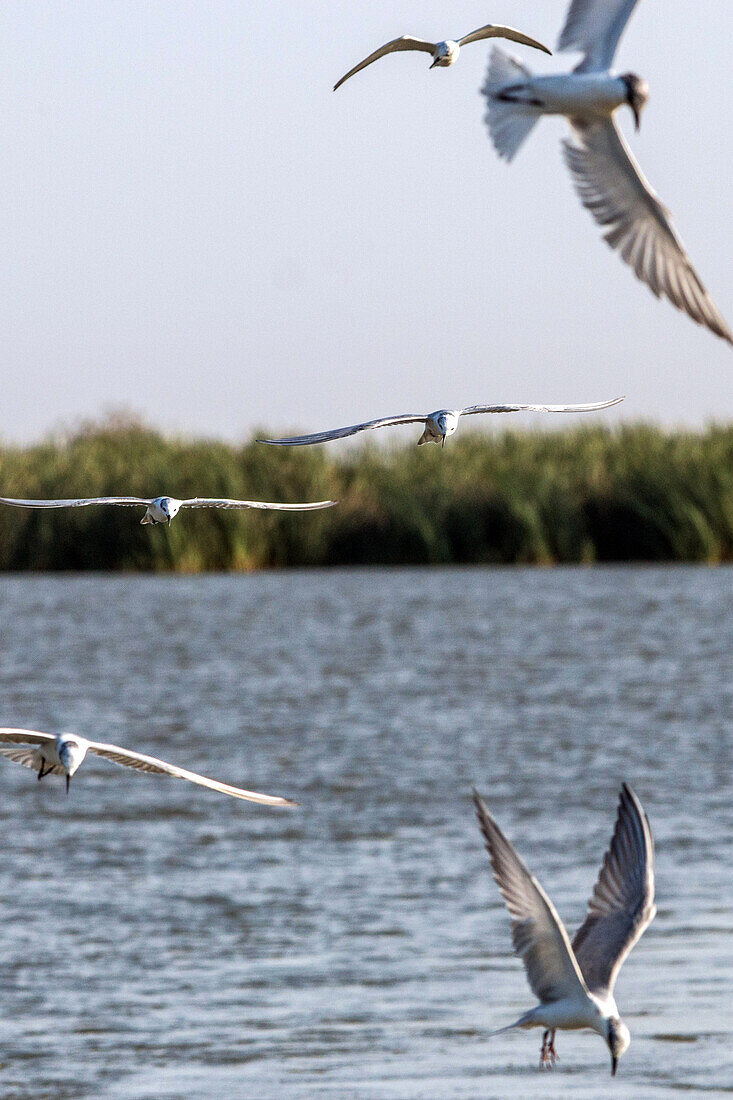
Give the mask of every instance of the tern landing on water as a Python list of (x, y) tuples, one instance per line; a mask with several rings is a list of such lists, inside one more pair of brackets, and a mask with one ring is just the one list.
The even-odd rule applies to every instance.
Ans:
[(605, 230), (604, 238), (657, 297), (663, 296), (695, 321), (732, 344), (733, 334), (697, 275), (667, 211), (643, 175), (613, 119), (614, 111), (627, 104), (633, 113), (637, 129), (649, 94), (647, 84), (636, 74), (617, 75), (610, 69), (619, 40), (638, 0), (573, 0), (559, 42), (559, 50), (577, 50), (585, 55), (573, 73), (535, 77), (524, 65), (495, 48), (482, 91), (489, 104), (486, 119), (497, 153), (510, 162), (542, 114), (566, 115), (572, 129), (572, 137), (564, 141), (565, 158), (581, 202)]
[(615, 1074), (618, 1060), (630, 1044), (630, 1034), (619, 1015), (613, 993), (620, 967), (657, 912), (654, 905), (653, 840), (648, 820), (635, 794), (625, 783), (622, 788), (614, 833), (589, 903), (587, 917), (571, 943), (553, 904), (497, 826), (477, 792), (473, 792), (478, 820), (490, 857), (493, 873), (509, 911), (515, 952), (522, 958), (530, 985), (540, 1003), (500, 1032), (521, 1028), (544, 1028), (540, 1060), (541, 1066), (552, 1067), (556, 1058), (554, 1039), (556, 1030), (594, 1029), (606, 1042), (611, 1054), (611, 1073)]
[(267, 795), (238, 788), (178, 767), (161, 760), (126, 749), (113, 744), (95, 742), (69, 733), (53, 734), (14, 728), (0, 728), (0, 742), (29, 746), (25, 748), (0, 747), (1, 754), (37, 772), (39, 780), (50, 774), (65, 775), (67, 793), (71, 778), (79, 768), (87, 752), (109, 759), (118, 764), (146, 772), (173, 776), (237, 798), (272, 806), (294, 806), (298, 804), (283, 797)]
[(309, 511), (333, 507), (338, 502), (329, 500), (309, 503), (286, 504), (237, 500), (224, 498), (193, 498), (182, 500), (166, 496), (156, 498), (122, 497), (105, 497), (70, 499), (37, 500), (0, 497), (0, 503), (21, 508), (46, 509), (83, 507), (94, 505), (140, 506), (147, 508), (141, 521), (142, 525), (170, 523), (180, 510), (184, 508), (200, 509), (205, 508), (234, 509), (257, 509), (291, 511)]
[(257, 442), (280, 446), (297, 446), (321, 443), (353, 435), (363, 431), (388, 426), (412, 423), (421, 423), (425, 425), (423, 433), (418, 441), (418, 445), (431, 442), (444, 444), (447, 437), (455, 433), (461, 416), (489, 413), (539, 412), (557, 413), (594, 411), (610, 407), (624, 400), (621, 396), (612, 400), (598, 403), (567, 405), (512, 404), (477, 405), (455, 410), (442, 409), (428, 414), (405, 414), (382, 418), (350, 426), (308, 435), (277, 439), (262, 439)]
[(549, 54), (550, 50), (539, 42), (510, 27), (489, 24), (457, 40), (450, 40), (434, 43), (406, 35), (386, 43), (354, 67), (339, 80), (334, 87), (334, 91), (353, 75), (390, 53), (408, 51), (416, 51), (428, 53), (434, 58), (430, 68), (451, 66), (457, 61), (461, 47), (473, 42), (496, 37), (502, 38), (535, 48)]

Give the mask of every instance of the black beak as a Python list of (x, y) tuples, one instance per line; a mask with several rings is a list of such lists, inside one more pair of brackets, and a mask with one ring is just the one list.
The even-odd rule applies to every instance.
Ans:
[(66, 793), (68, 797), (70, 782), (70, 776), (67, 772), (66, 779)]
[(437, 66), (439, 60), (435, 59), (430, 66), (430, 70), (431, 69)]
[(640, 126), (641, 116), (640, 109), (636, 106), (632, 104), (632, 111), (634, 116), (635, 122), (635, 128), (637, 132), (640, 130)]
[(169, 516), (167, 520), (167, 523), (169, 527), (171, 523), (171, 517)]
[(444, 448), (445, 444), (446, 437), (444, 436), (443, 435), (442, 440), (441, 447)]
[(611, 1067), (611, 1076), (615, 1076), (617, 1068), (618, 1062), (618, 1058), (612, 1054)]

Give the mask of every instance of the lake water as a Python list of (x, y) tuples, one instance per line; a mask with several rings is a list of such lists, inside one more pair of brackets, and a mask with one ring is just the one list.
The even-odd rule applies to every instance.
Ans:
[[(607, 569), (300, 572), (226, 577), (6, 577), (0, 579), (0, 724), (67, 730), (137, 748), (230, 782), (298, 799), (302, 808), (287, 812), (236, 801), (179, 781), (134, 773), (93, 757), (84, 762), (67, 798), (59, 778), (37, 782), (32, 772), (0, 759), (0, 1095), (6, 1100), (239, 1100), (243, 1098), (626, 1098), (733, 1092), (733, 749), (733, 569)], [(622, 970), (616, 996), (633, 1038), (612, 1088), (606, 1044), (590, 1032), (558, 1035), (559, 1064), (553, 1075), (538, 1072), (540, 1031), (487, 1035), (533, 1004), (520, 962), (512, 957), (507, 918), (474, 820), (469, 791), (474, 783), (573, 931), (578, 926), (612, 831), (620, 781), (634, 785), (656, 832), (658, 916)]]

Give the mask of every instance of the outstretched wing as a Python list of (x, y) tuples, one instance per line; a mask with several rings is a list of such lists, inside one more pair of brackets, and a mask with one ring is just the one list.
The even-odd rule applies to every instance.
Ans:
[(550, 413), (583, 412), (594, 411), (607, 408), (617, 404), (624, 400), (624, 396), (608, 401), (597, 403), (561, 405), (513, 404), (487, 405), (479, 405), (471, 406), (461, 410), (461, 415), (470, 415), (482, 413), (546, 412)]
[(379, 59), (393, 52), (416, 51), (432, 54), (435, 49), (435, 43), (428, 42), (408, 35), (404, 35), (383, 45), (355, 66), (335, 83), (333, 91), (337, 90), (343, 83), (355, 74)]
[(290, 511), (307, 511), (323, 509), (335, 506), (338, 502), (330, 500), (306, 503), (288, 504), (238, 500), (223, 498), (192, 498), (181, 502), (181, 507), (190, 508), (197, 508), (246, 509), (260, 509)]
[(585, 921), (576, 934), (572, 946), (588, 988), (600, 998), (612, 994), (618, 972), (626, 957), (655, 916), (653, 863), (654, 857), (653, 840), (648, 820), (636, 795), (627, 785), (623, 783), (614, 833), (591, 897)]
[(473, 795), (479, 826), (484, 837), (495, 880), (505, 900), (510, 917), (513, 943), (516, 954), (522, 958), (531, 988), (540, 1001), (547, 1003), (567, 997), (582, 997), (588, 993), (563, 925), (551, 902), (536, 879), (530, 873), (492, 818), (478, 793), (474, 791)]
[(512, 28), (506, 26), (489, 24), (478, 29), (458, 40), (458, 44), (460, 47), (476, 41), (492, 38), (501, 38), (513, 41), (528, 46), (533, 47), (551, 55), (551, 51), (540, 42)]
[(20, 744), (33, 744), (38, 745), (47, 744), (55, 741), (54, 735), (42, 732), (33, 731), (19, 728), (8, 728), (4, 727), (0, 729), (0, 742)]
[(273, 445), (284, 446), (297, 446), (321, 443), (340, 438), (351, 436), (363, 431), (388, 426), (411, 423), (424, 423), (428, 417), (424, 414), (404, 414), (396, 416), (382, 418), (350, 426), (312, 434), (281, 439), (261, 439), (257, 442)]
[(638, 0), (573, 0), (570, 7), (558, 44), (559, 51), (577, 50), (584, 53), (584, 58), (576, 68), (578, 72), (606, 71), (610, 68), (620, 39), (633, 12)]
[(657, 297), (663, 296), (693, 319), (727, 341), (733, 344), (733, 334), (700, 280), (673, 226), (670, 215), (646, 180), (613, 120), (588, 124), (573, 119), (573, 138), (564, 142), (565, 158), (581, 201), (597, 222), (605, 228), (604, 238)]
[(163, 774), (183, 779), (233, 797), (272, 806), (294, 806), (298, 804), (283, 797), (271, 796), (238, 788), (178, 767), (153, 757), (142, 754), (111, 744), (89, 742), (88, 751), (124, 766), (150, 773)]
[(4, 504), (24, 508), (41, 508), (45, 509), (83, 507), (93, 505), (117, 505), (128, 506), (141, 505), (146, 506), (150, 504), (152, 500), (135, 497), (107, 497), (47, 500), (34, 500), (14, 498), (0, 498), (0, 504)]

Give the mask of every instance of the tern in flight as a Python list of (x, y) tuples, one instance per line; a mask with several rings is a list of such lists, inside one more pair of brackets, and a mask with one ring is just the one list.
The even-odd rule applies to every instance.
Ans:
[(606, 1041), (611, 1055), (611, 1074), (615, 1075), (619, 1059), (629, 1046), (631, 1035), (619, 1015), (613, 992), (620, 967), (656, 914), (654, 900), (653, 841), (648, 819), (635, 793), (623, 783), (614, 832), (590, 900), (587, 915), (572, 943), (550, 899), (495, 823), (479, 795), (473, 791), (478, 822), (486, 844), (494, 876), (509, 911), (514, 950), (523, 960), (530, 986), (540, 1002), (501, 1032), (519, 1028), (544, 1028), (539, 1065), (551, 1068), (557, 1057), (554, 1046), (555, 1030), (593, 1029)]
[(173, 776), (237, 798), (271, 806), (296, 806), (297, 803), (282, 797), (272, 796), (238, 788), (178, 767), (161, 760), (126, 749), (113, 744), (91, 741), (77, 735), (68, 733), (53, 734), (14, 728), (0, 728), (0, 742), (24, 746), (19, 748), (0, 746), (0, 754), (36, 771), (39, 780), (50, 774), (65, 775), (67, 794), (71, 779), (84, 759), (87, 752), (109, 759), (118, 764), (145, 772)]
[(257, 442), (280, 446), (298, 446), (322, 443), (339, 438), (343, 438), (368, 430), (388, 426), (412, 423), (420, 423), (425, 425), (423, 433), (418, 441), (418, 445), (430, 442), (445, 444), (446, 438), (456, 432), (460, 416), (490, 413), (538, 412), (558, 413), (594, 411), (610, 407), (624, 400), (620, 397), (612, 400), (598, 403), (567, 405), (512, 404), (478, 405), (453, 410), (443, 409), (427, 414), (406, 414), (381, 418), (350, 426), (312, 434), (281, 439), (261, 439)]
[(675, 229), (669, 213), (643, 175), (613, 118), (617, 108), (627, 105), (632, 111), (637, 129), (650, 92), (645, 81), (633, 73), (616, 74), (611, 68), (618, 43), (639, 0), (572, 0), (559, 43), (559, 51), (578, 50), (584, 56), (572, 73), (536, 77), (521, 62), (494, 48), (483, 90), (488, 106), (486, 120), (497, 154), (510, 162), (542, 114), (564, 115), (571, 125), (571, 137), (564, 140), (564, 155), (581, 202), (604, 229), (604, 238), (657, 297), (664, 296), (679, 309), (729, 343), (733, 343), (733, 334), (698, 276)]
[(457, 40), (430, 42), (406, 35), (386, 43), (355, 66), (336, 83), (333, 90), (337, 90), (349, 78), (382, 57), (394, 52), (415, 51), (429, 53), (433, 59), (430, 68), (451, 66), (457, 61), (461, 47), (476, 41), (499, 37), (538, 49), (550, 55), (551, 51), (538, 41), (514, 29), (505, 26), (489, 24)]
[(0, 504), (23, 508), (40, 509), (74, 508), (95, 505), (144, 506), (147, 510), (140, 522), (144, 525), (170, 523), (180, 510), (184, 508), (253, 509), (279, 510), (286, 511), (309, 511), (333, 507), (338, 502), (329, 500), (309, 503), (286, 504), (237, 500), (224, 498), (193, 498), (181, 500), (167, 496), (152, 499), (129, 496), (111, 496), (90, 498), (41, 500), (10, 498), (0, 498)]

